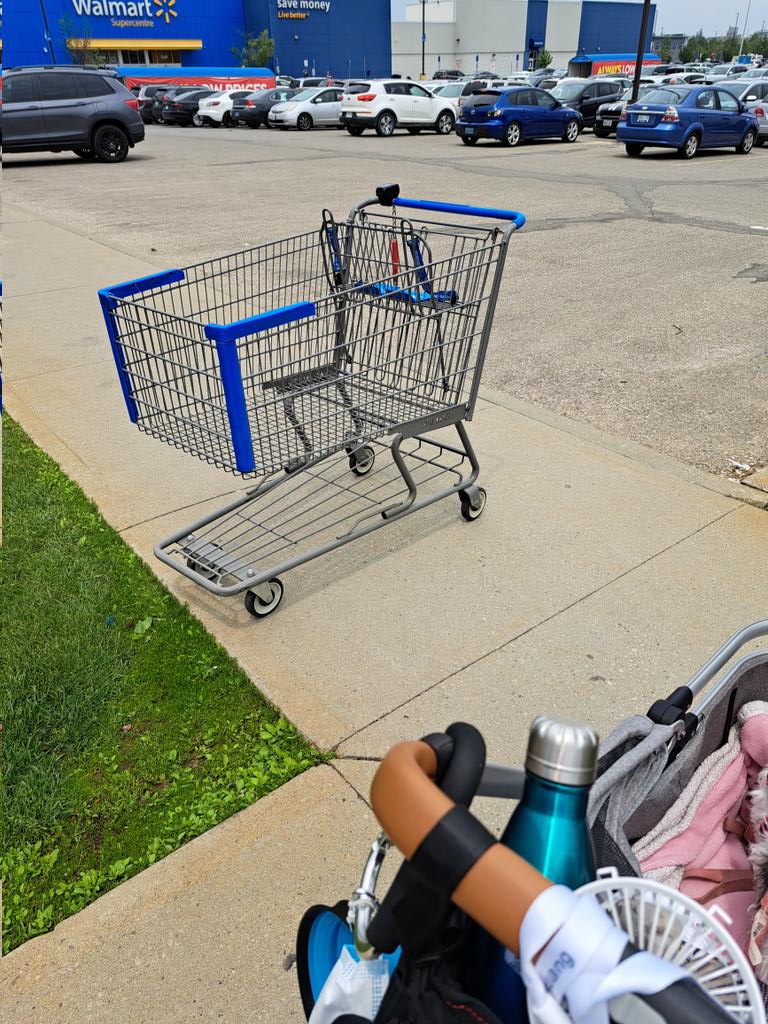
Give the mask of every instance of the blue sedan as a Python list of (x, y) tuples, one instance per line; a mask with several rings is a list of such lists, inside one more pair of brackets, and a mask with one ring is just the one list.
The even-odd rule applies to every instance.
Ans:
[(465, 145), (474, 145), (480, 138), (493, 139), (507, 146), (516, 146), (525, 139), (554, 137), (571, 143), (576, 141), (583, 127), (583, 119), (580, 113), (564, 105), (543, 89), (523, 87), (483, 89), (465, 98), (455, 130)]
[(729, 91), (716, 85), (690, 86), (677, 86), (667, 85), (645, 94), (640, 102), (626, 106), (617, 127), (617, 139), (625, 143), (627, 155), (634, 157), (639, 156), (646, 147), (663, 147), (675, 149), (683, 159), (692, 159), (700, 149), (734, 147), (738, 153), (746, 154), (751, 151), (758, 136), (759, 127), (756, 116)]

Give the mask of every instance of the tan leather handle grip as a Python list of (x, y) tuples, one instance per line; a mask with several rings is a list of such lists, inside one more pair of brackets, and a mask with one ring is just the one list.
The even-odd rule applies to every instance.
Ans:
[[(433, 782), (437, 760), (432, 749), (423, 742), (402, 742), (393, 747), (379, 766), (371, 787), (371, 800), (374, 811), (386, 834), (408, 859), (421, 843), (454, 804)], [(467, 913), (509, 949), (519, 953), (519, 931), (524, 916), (532, 903), (551, 883), (519, 856), (497, 842), (485, 852), (465, 876), (452, 895), (453, 902)]]

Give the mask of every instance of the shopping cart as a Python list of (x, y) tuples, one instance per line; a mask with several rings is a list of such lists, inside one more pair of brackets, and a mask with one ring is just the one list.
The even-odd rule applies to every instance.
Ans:
[[(509, 241), (526, 219), (518, 212), (402, 198), (396, 185), (378, 187), (375, 197), (358, 204), (342, 224), (324, 210), (321, 229), (186, 268), (164, 272), (102, 290), (100, 299), (129, 417), (141, 430), (223, 470), (258, 482), (229, 505), (179, 530), (155, 547), (157, 557), (212, 593), (223, 596), (245, 592), (246, 609), (260, 618), (274, 611), (283, 596), (280, 574), (450, 495), (459, 495), (463, 518), (473, 521), (484, 511), (486, 493), (477, 483), (479, 464), (464, 423), (473, 417)], [(458, 436), (454, 444), (430, 435), (451, 426)]]
[[(718, 907), (700, 903), (643, 877), (630, 845), (658, 822), (683, 789), (700, 763), (723, 743), (740, 708), (752, 701), (768, 701), (768, 649), (749, 651), (728, 668), (692, 711), (693, 702), (746, 645), (768, 635), (768, 619), (750, 624), (731, 637), (686, 684), (652, 706), (647, 715), (637, 715), (621, 723), (601, 746), (597, 780), (593, 787), (588, 811), (599, 878), (585, 889), (596, 894), (607, 911), (637, 946), (683, 966), (732, 1018), (745, 1024), (765, 1024), (768, 993), (760, 984)], [(353, 947), (361, 960), (390, 956), (390, 973), (394, 972), (400, 946), (416, 952), (415, 961), (440, 965), (437, 980), (418, 977), (419, 986), (434, 983), (455, 995), (460, 992), (466, 957), (462, 936), (467, 931), (448, 904), (423, 886), (404, 863), (383, 897), (376, 897), (377, 885), (391, 842), (383, 833), (372, 844), (359, 885), (350, 899), (332, 906), (316, 905), (305, 913), (296, 942), (300, 994), (307, 1019), (344, 946)], [(440, 786), (454, 802), (468, 806), (475, 795), (514, 800), (522, 796), (525, 774), (520, 768), (488, 763), (475, 752), (464, 750), (464, 764), (452, 763)], [(452, 726), (447, 733), (458, 742), (467, 726)], [(681, 1013), (665, 1019), (684, 1020)]]

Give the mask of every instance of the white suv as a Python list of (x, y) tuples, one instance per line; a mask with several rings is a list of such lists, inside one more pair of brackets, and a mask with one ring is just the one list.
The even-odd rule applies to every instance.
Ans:
[(391, 136), (396, 127), (404, 127), (413, 135), (424, 129), (434, 131), (442, 135), (451, 135), (456, 117), (456, 108), (454, 102), (431, 93), (420, 85), (409, 80), (399, 79), (367, 82), (357, 82), (349, 85), (342, 94), (340, 121), (350, 134), (360, 136), (366, 128), (374, 128), (379, 136)]

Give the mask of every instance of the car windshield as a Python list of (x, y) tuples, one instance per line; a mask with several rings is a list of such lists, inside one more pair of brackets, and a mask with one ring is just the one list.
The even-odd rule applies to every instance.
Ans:
[(763, 77), (768, 77), (768, 67), (763, 68), (753, 68), (745, 72), (741, 77), (745, 79), (759, 79)]
[(715, 75), (723, 75), (727, 74), (730, 70), (732, 66), (731, 64), (725, 64), (721, 65), (718, 65), (711, 69), (710, 74)]
[(301, 90), (292, 98), (298, 102), (303, 102), (311, 99), (319, 94), (322, 90), (319, 88), (306, 88)]
[(565, 100), (573, 99), (580, 95), (584, 87), (583, 83), (560, 83), (552, 89), (552, 94), (556, 99)]
[(664, 88), (652, 88), (646, 94), (642, 96), (642, 102), (646, 104), (673, 104), (685, 99), (690, 93), (691, 89), (680, 87), (666, 87)]

